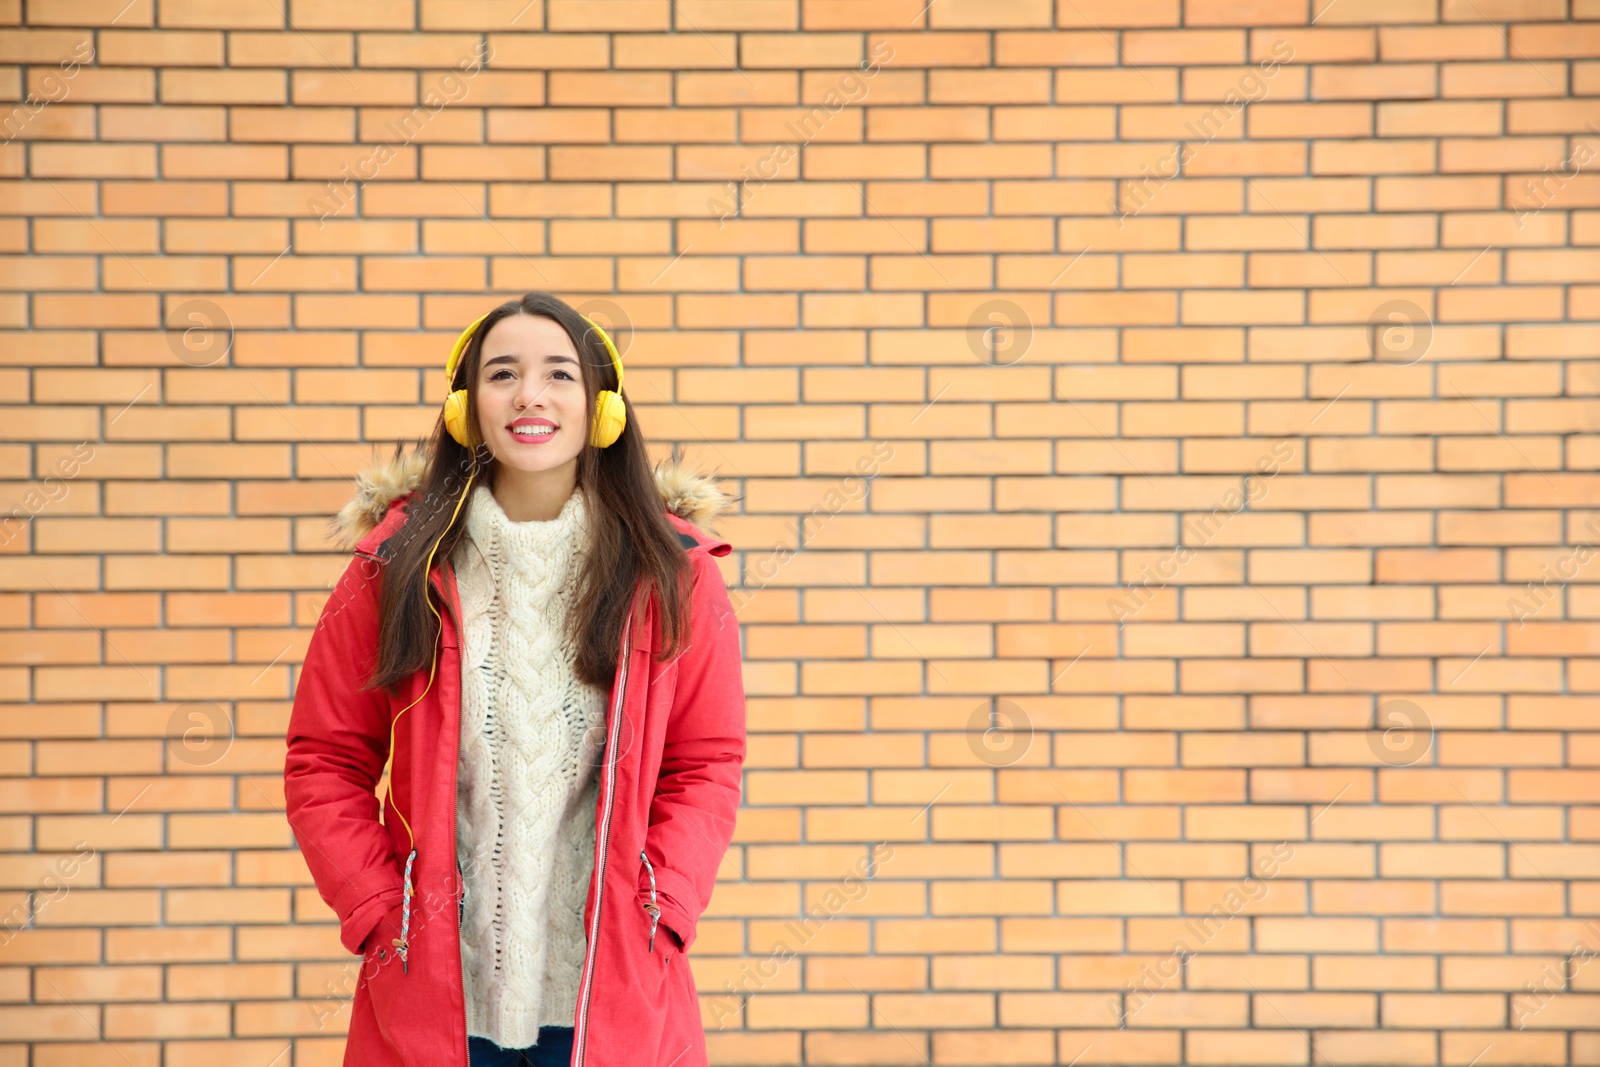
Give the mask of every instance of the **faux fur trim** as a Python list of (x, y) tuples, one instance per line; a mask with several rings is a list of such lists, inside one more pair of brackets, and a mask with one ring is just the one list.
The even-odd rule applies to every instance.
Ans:
[[(420, 485), (426, 469), (426, 454), (421, 446), (409, 449), (401, 442), (391, 457), (372, 463), (357, 474), (355, 492), (328, 524), (329, 537), (342, 548), (350, 549), (384, 519), (392, 503)], [(695, 470), (676, 460), (667, 460), (657, 465), (653, 471), (656, 487), (666, 509), (710, 534), (715, 534), (714, 522), (731, 509), (734, 498), (721, 489), (714, 475)]]

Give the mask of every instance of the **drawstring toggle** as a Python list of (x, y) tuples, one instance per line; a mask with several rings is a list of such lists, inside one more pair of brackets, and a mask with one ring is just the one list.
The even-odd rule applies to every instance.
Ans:
[(391, 940), (402, 961), (402, 974), (408, 974), (408, 948), (410, 909), (411, 898), (413, 893), (412, 880), (412, 869), (418, 851), (413, 847), (407, 859), (404, 876), (402, 923), (401, 937)]

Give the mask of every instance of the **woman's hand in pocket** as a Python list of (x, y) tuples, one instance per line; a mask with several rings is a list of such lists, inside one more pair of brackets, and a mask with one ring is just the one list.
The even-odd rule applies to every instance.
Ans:
[(377, 956), (377, 962), (385, 962), (396, 955), (396, 941), (400, 938), (402, 926), (402, 904), (396, 904), (380, 919), (378, 923), (367, 936), (362, 945), (362, 955), (370, 959)]

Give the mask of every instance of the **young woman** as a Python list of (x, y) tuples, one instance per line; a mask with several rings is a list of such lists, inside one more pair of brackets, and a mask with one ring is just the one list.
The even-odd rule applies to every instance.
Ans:
[[(426, 446), (364, 473), (333, 528), (355, 550), (310, 639), (288, 727), (284, 785), (288, 819), (320, 895), (339, 919), (342, 945), (360, 955), (344, 1064), (449, 1067), (528, 1063), (599, 1067), (706, 1065), (705, 1037), (687, 953), (733, 833), (746, 745), (738, 624), (716, 563), (732, 546), (705, 531), (730, 503), (711, 478), (670, 463), (651, 469), (643, 435), (622, 399), (622, 362), (605, 331), (556, 297), (536, 292), (497, 307), (465, 329), (445, 365), (449, 398)], [(388, 760), (388, 787), (381, 805), (375, 792)]]

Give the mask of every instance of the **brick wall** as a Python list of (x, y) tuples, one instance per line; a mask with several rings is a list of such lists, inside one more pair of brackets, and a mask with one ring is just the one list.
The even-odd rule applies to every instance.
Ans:
[(549, 288), (611, 323), (627, 346), (631, 408), (654, 442), (718, 470), (743, 497), (725, 566), (745, 628), (750, 747), (742, 821), (693, 958), (714, 1062), (725, 1064), (1600, 1064), (1600, 360), (1600, 2), (1587, 0), (541, 0), (3, 0), (0, 81), (9, 114), (0, 151), (0, 471), (7, 514), (0, 569), (0, 1066), (337, 1065), (354, 971), (281, 816), (283, 735), (303, 646), (341, 560), (323, 530), (377, 444), (428, 432), (437, 413), (439, 364), (458, 329), (506, 294)]

